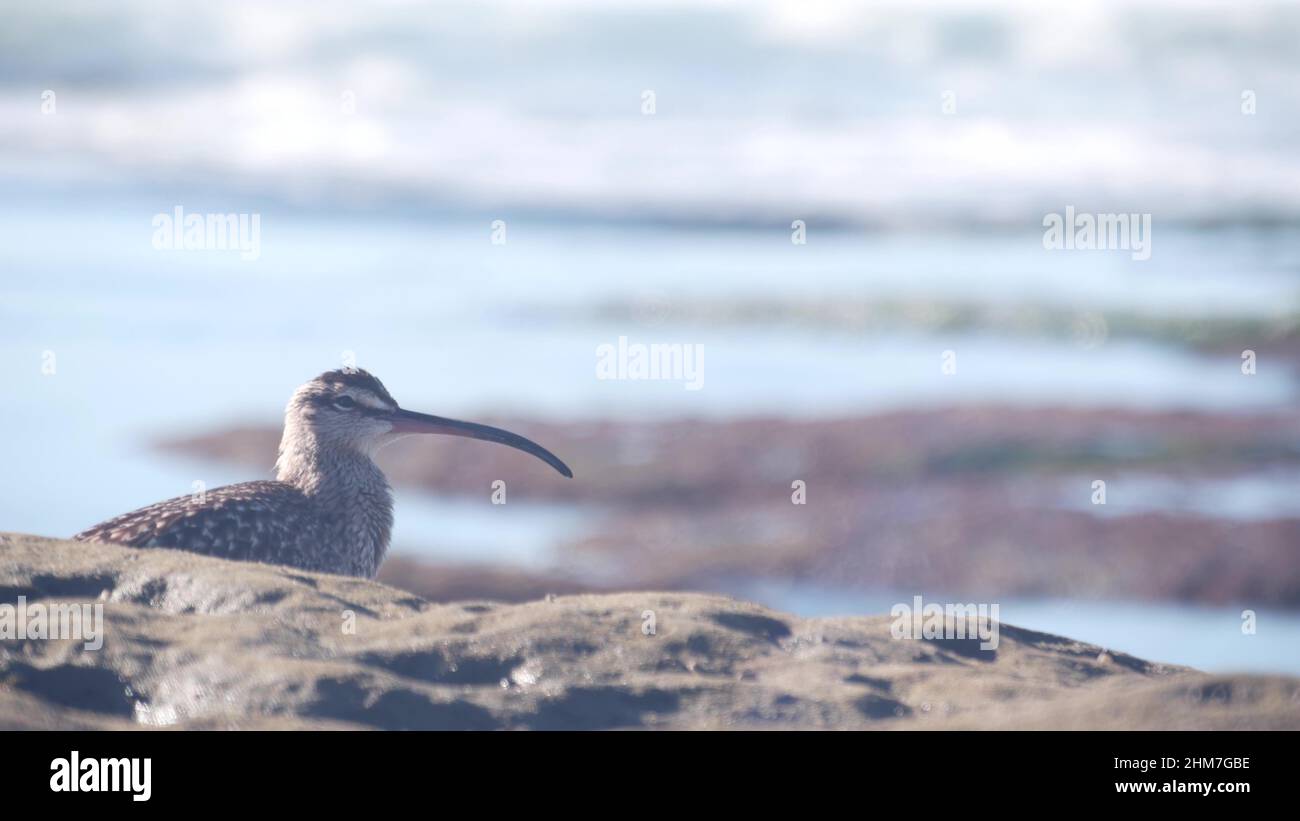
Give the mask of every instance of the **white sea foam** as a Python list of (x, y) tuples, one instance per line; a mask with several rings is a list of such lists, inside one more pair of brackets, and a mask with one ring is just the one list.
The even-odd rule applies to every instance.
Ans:
[[(16, 34), (0, 59), (0, 175), (31, 182), (85, 175), (140, 187), (215, 180), (235, 190), (322, 205), (420, 203), (489, 209), (538, 208), (590, 217), (787, 223), (793, 217), (891, 225), (928, 221), (1031, 224), (1069, 202), (1088, 210), (1154, 212), (1158, 219), (1285, 219), (1300, 216), (1300, 158), (1292, 145), (1300, 110), (1300, 65), (1292, 57), (1300, 10), (1283, 4), (1089, 3), (1074, 7), (1029, 2), (852, 4), (789, 2), (699, 6), (673, 2), (598, 4), (588, 2), (451, 4), (433, 13), (401, 3), (360, 14), (341, 0), (284, 10), (248, 0), (196, 7), (135, 0), (113, 13), (93, 3), (11, 9), (5, 27)], [(57, 114), (41, 114), (41, 91), (57, 93)], [(642, 93), (655, 91), (655, 114), (642, 114)], [(1241, 94), (1253, 93), (1256, 114), (1242, 114)]]

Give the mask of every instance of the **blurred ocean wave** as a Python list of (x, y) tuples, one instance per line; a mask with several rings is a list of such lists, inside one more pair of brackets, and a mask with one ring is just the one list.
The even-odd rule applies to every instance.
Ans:
[[(1300, 8), (1284, 3), (1090, 3), (1082, 7), (1035, 4), (765, 2), (749, 4), (514, 2), (379, 5), (362, 14), (336, 0), (281, 8), (245, 0), (204, 7), (139, 0), (107, 7), (91, 2), (8, 7), (0, 44), (0, 175), (12, 185), (42, 185), (74, 176), (136, 191), (211, 184), (240, 195), (332, 209), (450, 208), (549, 215), (565, 219), (707, 226), (786, 226), (795, 217), (824, 226), (1035, 226), (1043, 214), (1072, 204), (1084, 210), (1156, 213), (1157, 223), (1272, 224), (1300, 220), (1300, 157), (1293, 148), (1300, 112)], [(57, 93), (58, 116), (35, 116), (45, 88)], [(1258, 113), (1242, 115), (1242, 93), (1254, 93)], [(654, 92), (654, 115), (642, 114), (644, 91)]]

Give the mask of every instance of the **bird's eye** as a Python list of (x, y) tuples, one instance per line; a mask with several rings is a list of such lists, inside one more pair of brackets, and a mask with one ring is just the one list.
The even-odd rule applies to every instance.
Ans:
[(333, 400), (334, 407), (345, 410), (354, 408), (356, 406), (356, 402), (352, 397), (344, 395), (338, 397)]

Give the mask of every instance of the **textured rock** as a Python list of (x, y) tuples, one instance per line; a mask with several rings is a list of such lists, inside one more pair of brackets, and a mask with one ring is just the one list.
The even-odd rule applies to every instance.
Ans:
[[(1300, 728), (1300, 680), (1284, 677), (1222, 676), (1157, 665), (1074, 641), (1004, 625), (996, 652), (981, 652), (973, 642), (898, 641), (889, 636), (889, 617), (801, 619), (721, 596), (669, 592), (569, 596), (514, 605), (474, 602), (436, 605), (382, 584), (160, 550), (139, 550), (10, 534), (0, 537), (0, 603), (103, 602), (105, 617), (104, 647), (90, 651), (79, 641), (0, 640), (0, 728), (117, 728), (161, 726), (208, 728), (550, 729), (555, 728), (982, 728), (1005, 727)], [(645, 635), (646, 610), (653, 613), (655, 633)]]

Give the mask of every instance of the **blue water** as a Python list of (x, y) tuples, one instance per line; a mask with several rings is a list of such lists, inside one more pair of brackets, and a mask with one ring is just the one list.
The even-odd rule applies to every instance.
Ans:
[[(1003, 600), (998, 601), (1000, 622), (1079, 640), (1153, 661), (1188, 666), (1207, 671), (1234, 672), (1263, 672), (1300, 674), (1300, 614), (1280, 611), (1255, 611), (1254, 633), (1243, 633), (1243, 607), (1209, 607), (1174, 604), (1072, 600)], [(914, 595), (840, 590), (827, 586), (785, 582), (739, 584), (730, 592), (780, 610), (808, 617), (859, 615), (885, 615), (898, 603), (911, 605)], [(926, 596), (923, 601), (943, 603), (950, 600)], [(950, 601), (967, 603), (971, 600), (958, 598)]]
[[(1151, 269), (1132, 290), (1126, 274), (1099, 274), (1080, 289), (1074, 258), (1024, 250), (1035, 238), (954, 234), (904, 255), (896, 237), (846, 236), (796, 249), (761, 231), (702, 233), (545, 223), (516, 225), (506, 246), (491, 245), (488, 226), (471, 222), (422, 222), (405, 219), (327, 220), (285, 209), (264, 213), (261, 258), (251, 263), (221, 252), (154, 251), (149, 218), (166, 203), (128, 199), (81, 206), (0, 202), (0, 224), (23, 241), (0, 244), (0, 377), (10, 394), (0, 408), (0, 426), (24, 432), (4, 444), (8, 469), (0, 480), (0, 520), (11, 529), (63, 535), (140, 503), (190, 492), (192, 482), (234, 478), (227, 469), (163, 460), (148, 452), (150, 440), (236, 424), (277, 424), (285, 399), (304, 378), (341, 364), (346, 351), (381, 377), (404, 405), (450, 415), (522, 413), (557, 418), (851, 414), (891, 409), (984, 402), (1254, 412), (1294, 403), (1297, 385), (1288, 370), (1270, 366), (1245, 379), (1234, 356), (1215, 358), (1180, 349), (1117, 339), (1092, 350), (1064, 341), (982, 335), (858, 334), (812, 328), (726, 327), (584, 319), (610, 299), (771, 298), (888, 292), (929, 296), (946, 293), (964, 249), (989, 300), (1049, 281), (1084, 306), (1124, 303), (1135, 309), (1169, 302), (1180, 311), (1273, 313), (1295, 299), (1294, 284), (1271, 265), (1242, 270), (1231, 243), (1215, 256), (1199, 234), (1169, 235), (1163, 247), (1202, 269), (1216, 264), (1234, 277), (1186, 281), (1173, 270)], [(687, 392), (680, 383), (596, 380), (595, 349), (621, 335), (643, 342), (683, 342), (704, 346), (704, 389)], [(1258, 244), (1282, 256), (1292, 246), (1287, 235), (1263, 231)], [(950, 348), (958, 353), (958, 374), (942, 375), (939, 355)], [(979, 261), (991, 255), (1006, 260), (1001, 269)], [(52, 353), (55, 373), (41, 370)]]

